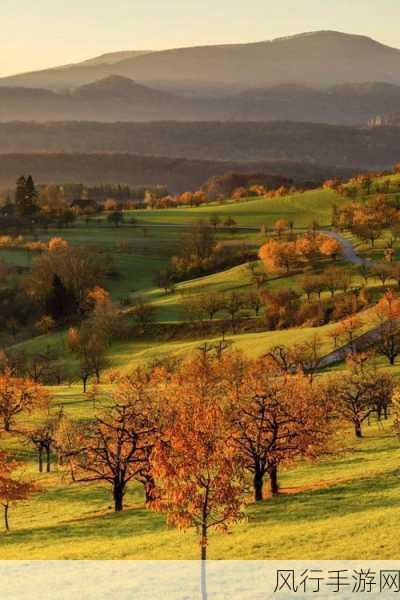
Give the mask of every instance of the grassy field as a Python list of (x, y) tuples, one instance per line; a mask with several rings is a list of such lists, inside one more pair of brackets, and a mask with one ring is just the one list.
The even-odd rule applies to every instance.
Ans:
[[(212, 533), (208, 557), (216, 559), (313, 559), (400, 558), (393, 532), (397, 526), (400, 497), (400, 480), (398, 473), (400, 442), (393, 432), (390, 421), (366, 427), (364, 440), (355, 440), (351, 431), (341, 430), (336, 454), (314, 464), (301, 463), (281, 475), (282, 495), (256, 505), (249, 499), (245, 519), (228, 534)], [(10, 509), (11, 532), (0, 536), (0, 559), (30, 558), (35, 559), (197, 559), (199, 550), (194, 531), (181, 532), (167, 527), (164, 516), (145, 510), (141, 486), (131, 484), (126, 500), (126, 510), (120, 514), (113, 514), (109, 489), (100, 485), (71, 483), (67, 475), (55, 466), (52, 473), (39, 475), (33, 451), (16, 436), (5, 434), (2, 439), (3, 446), (12, 451), (22, 463), (25, 474), (39, 483), (42, 489), (30, 500)], [(264, 224), (270, 226), (280, 217), (293, 221), (296, 229), (306, 228), (314, 219), (326, 228), (330, 225), (332, 204), (343, 202), (330, 190), (316, 190), (283, 198), (262, 198), (197, 208), (136, 211), (132, 214), (138, 223), (115, 228), (101, 222), (81, 222), (69, 229), (48, 231), (39, 238), (44, 241), (56, 235), (62, 236), (72, 244), (96, 244), (111, 251), (115, 261), (117, 276), (107, 281), (107, 287), (115, 300), (142, 295), (155, 305), (157, 321), (170, 324), (185, 319), (184, 305), (187, 298), (216, 291), (248, 291), (252, 285), (250, 269), (245, 264), (210, 275), (181, 283), (168, 295), (154, 286), (154, 275), (160, 267), (167, 265), (186, 226), (199, 219), (207, 220), (213, 214), (234, 218), (239, 226), (257, 228)], [(131, 373), (136, 366), (167, 356), (186, 357), (206, 341), (219, 341), (220, 337), (205, 337), (199, 332), (196, 339), (153, 340), (131, 334), (127, 340), (113, 343), (108, 354), (109, 362), (99, 389), (98, 405), (108, 404), (112, 386), (107, 381), (108, 371), (117, 369), (121, 374)], [(278, 344), (288, 346), (308, 340), (317, 334), (321, 340), (323, 353), (333, 349), (329, 335), (336, 323), (317, 328), (300, 327), (287, 330), (250, 333), (226, 334), (233, 347), (255, 358)], [(61, 407), (73, 419), (91, 418), (94, 408), (78, 382), (49, 388), (54, 409)], [(48, 346), (65, 347), (65, 330), (28, 339), (14, 347), (31, 352)], [(291, 288), (301, 292), (301, 274), (271, 276), (267, 284), (270, 290)], [(245, 241), (258, 248), (264, 240), (260, 233), (240, 231), (232, 236), (226, 231), (217, 235), (225, 241)], [(33, 257), (25, 251), (0, 249), (0, 257), (14, 265), (29, 267)], [(373, 310), (368, 308), (362, 315), (364, 332), (374, 325)], [(63, 360), (72, 369), (76, 359), (66, 351)], [(38, 422), (44, 415), (36, 414), (18, 423), (23, 427), (32, 419)], [(369, 249), (353, 238), (358, 251), (367, 256)], [(361, 282), (354, 266), (347, 265), (354, 275), (354, 285)], [(373, 254), (373, 258), (381, 258), (383, 239)], [(400, 377), (400, 364), (389, 370), (396, 378)], [(121, 241), (129, 241), (129, 250), (120, 251)], [(370, 279), (369, 287), (376, 291), (379, 282)], [(379, 358), (377, 368), (387, 369), (387, 363)]]
[[(50, 230), (40, 235), (40, 241), (46, 241), (55, 236), (61, 236), (73, 245), (97, 245), (107, 250), (113, 256), (116, 272), (116, 276), (105, 284), (115, 300), (122, 298), (138, 290), (145, 289), (154, 285), (155, 275), (159, 269), (167, 265), (171, 256), (176, 250), (182, 231), (174, 229), (148, 228), (144, 231), (141, 227), (128, 226), (123, 228), (79, 223), (75, 228), (56, 230)], [(23, 249), (0, 249), (0, 258), (13, 265), (25, 267), (30, 267), (35, 256)], [(128, 242), (130, 247), (126, 250), (118, 246), (122, 242)]]
[[(400, 479), (398, 475), (398, 463), (400, 459), (400, 441), (392, 434), (390, 422), (367, 428), (364, 440), (356, 441), (350, 432), (342, 436), (337, 456), (312, 465), (304, 464), (282, 474), (282, 495), (273, 499), (268, 499), (256, 506), (250, 502), (246, 510), (246, 519), (234, 527), (230, 534), (212, 533), (208, 556), (213, 559), (336, 559), (400, 559), (397, 540), (393, 533), (397, 528), (400, 497)], [(109, 489), (100, 486), (70, 484), (56, 472), (39, 477), (44, 490), (31, 501), (19, 505), (11, 511), (11, 533), (0, 536), (0, 559), (29, 558), (34, 559), (192, 559), (198, 556), (198, 547), (194, 531), (181, 532), (167, 527), (164, 516), (150, 512), (144, 508), (141, 490), (133, 485), (127, 497), (127, 509), (119, 515), (111, 511)], [(35, 468), (30, 456), (26, 456), (26, 471), (31, 474)]]
[(250, 227), (258, 227), (264, 224), (271, 226), (279, 218), (284, 218), (288, 220), (293, 220), (295, 228), (306, 228), (315, 218), (321, 226), (329, 226), (331, 221), (332, 207), (334, 203), (338, 204), (342, 202), (335, 193), (330, 190), (314, 190), (299, 194), (295, 194), (279, 198), (258, 198), (236, 203), (229, 202), (219, 205), (203, 206), (195, 208), (168, 209), (158, 210), (133, 211), (129, 214), (134, 216), (139, 222), (149, 224), (189, 224), (199, 219), (208, 220), (213, 215), (217, 214), (222, 218), (233, 217), (239, 226)]

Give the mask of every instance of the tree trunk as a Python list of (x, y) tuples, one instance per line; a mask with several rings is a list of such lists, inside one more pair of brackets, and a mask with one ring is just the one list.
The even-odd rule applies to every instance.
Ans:
[(263, 499), (263, 475), (259, 472), (257, 471), (254, 476), (253, 482), (254, 490), (254, 498), (256, 502), (262, 501)]
[(48, 446), (46, 449), (46, 470), (48, 474), (51, 470), (51, 456), (50, 449)]
[(11, 423), (9, 418), (8, 417), (4, 417), (4, 429), (6, 432), (10, 432), (11, 428)]
[(155, 482), (153, 478), (149, 478), (144, 484), (145, 496), (145, 501), (146, 505), (150, 503), (156, 499), (156, 486)]
[(124, 492), (123, 487), (119, 481), (115, 481), (113, 489), (114, 505), (115, 512), (121, 512), (123, 509), (123, 502)]
[(203, 523), (202, 528), (201, 551), (201, 600), (207, 600), (207, 575), (206, 571), (207, 551), (207, 527)]
[(9, 522), (8, 515), (9, 507), (8, 503), (4, 505), (4, 523), (6, 531), (9, 531)]
[(355, 434), (357, 438), (361, 438), (363, 437), (361, 423), (357, 418), (354, 422), (355, 430)]
[(277, 465), (272, 465), (268, 470), (270, 481), (271, 494), (276, 496), (279, 492), (278, 472), (278, 468)]
[(87, 382), (88, 378), (89, 377), (85, 376), (82, 378), (83, 388), (83, 392), (86, 393), (87, 387)]
[(39, 468), (39, 472), (42, 473), (43, 471), (43, 450), (41, 446), (38, 451), (38, 456)]

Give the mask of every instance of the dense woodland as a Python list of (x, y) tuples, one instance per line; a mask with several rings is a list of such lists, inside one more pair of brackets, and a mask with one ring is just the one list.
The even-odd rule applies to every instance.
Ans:
[[(339, 168), (373, 169), (390, 167), (398, 159), (398, 127), (367, 128), (367, 124), (360, 127), (281, 121), (242, 122), (232, 121), (185, 122), (111, 123), (79, 122), (30, 123), (18, 122), (0, 123), (0, 134), (3, 142), (1, 150), (2, 154), (13, 153), (44, 153), (48, 154), (67, 153), (128, 153), (151, 157), (183, 158), (193, 160), (242, 162), (291, 162), (304, 163), (316, 171), (325, 165)], [(39, 180), (44, 180), (35, 169), (31, 168)], [(112, 180), (116, 182), (127, 181), (121, 177)], [(21, 163), (20, 171), (29, 169)], [(19, 172), (11, 171), (15, 179)], [(81, 174), (78, 169), (75, 179)]]

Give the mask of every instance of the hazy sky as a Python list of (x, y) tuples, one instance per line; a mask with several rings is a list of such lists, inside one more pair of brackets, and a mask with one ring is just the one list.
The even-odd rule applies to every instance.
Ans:
[(154, 49), (220, 43), (259, 41), (306, 31), (329, 29), (368, 35), (380, 41), (400, 48), (400, 0), (146, 0), (35, 0), (0, 0), (1, 45), (0, 62), (0, 75), (4, 75), (78, 61), (106, 52), (130, 49)]

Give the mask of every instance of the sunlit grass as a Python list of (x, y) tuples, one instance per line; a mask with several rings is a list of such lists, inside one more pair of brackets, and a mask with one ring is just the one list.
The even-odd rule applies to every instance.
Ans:
[[(342, 437), (337, 455), (316, 464), (304, 464), (283, 473), (281, 479), (283, 495), (272, 500), (268, 498), (257, 506), (250, 502), (246, 510), (246, 519), (234, 528), (230, 534), (213, 533), (210, 540), (209, 557), (215, 559), (353, 559), (400, 559), (397, 539), (393, 532), (397, 530), (400, 499), (400, 441), (393, 435), (389, 421), (366, 429), (366, 438), (357, 442), (349, 431)], [(28, 462), (26, 471), (41, 483), (43, 490), (28, 502), (21, 503), (11, 511), (11, 533), (0, 535), (0, 559), (27, 559), (195, 559), (199, 552), (195, 534), (192, 530), (185, 533), (167, 527), (164, 516), (145, 510), (141, 488), (132, 486), (126, 499), (126, 510), (120, 514), (113, 514), (108, 488), (89, 484), (72, 484), (58, 472), (40, 476), (36, 475), (34, 463)]]

